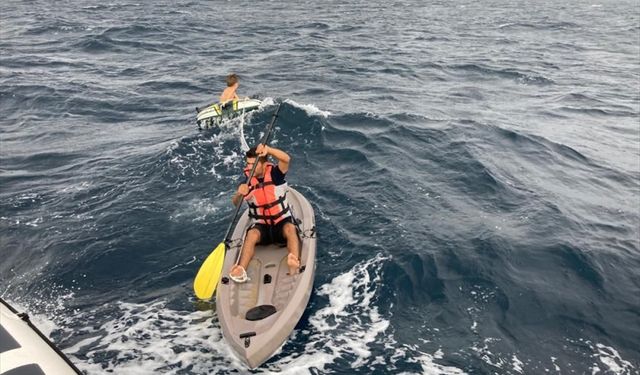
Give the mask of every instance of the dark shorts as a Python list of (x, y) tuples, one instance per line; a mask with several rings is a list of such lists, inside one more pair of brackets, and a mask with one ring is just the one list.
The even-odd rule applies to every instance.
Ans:
[(292, 218), (288, 217), (274, 225), (260, 224), (256, 224), (252, 225), (250, 229), (257, 228), (260, 232), (260, 240), (257, 245), (283, 244), (286, 244), (286, 240), (283, 235), (283, 228), (286, 223), (293, 223)]

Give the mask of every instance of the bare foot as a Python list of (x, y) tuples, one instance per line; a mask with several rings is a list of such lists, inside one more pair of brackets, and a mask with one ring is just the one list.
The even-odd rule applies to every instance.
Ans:
[(289, 269), (291, 275), (297, 274), (300, 267), (300, 262), (298, 258), (294, 255), (290, 253), (287, 258), (287, 262)]
[(242, 266), (238, 265), (234, 265), (231, 270), (229, 274), (229, 276), (234, 282), (239, 283), (244, 283), (250, 280), (247, 275), (245, 270)]
[(243, 275), (243, 271), (244, 271), (243, 267), (239, 265), (234, 265), (231, 270), (229, 274), (235, 277), (240, 277)]

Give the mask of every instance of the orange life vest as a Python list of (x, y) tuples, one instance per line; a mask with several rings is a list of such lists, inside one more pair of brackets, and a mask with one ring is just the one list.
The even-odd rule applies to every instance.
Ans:
[[(254, 223), (274, 225), (286, 218), (290, 216), (290, 209), (286, 195), (288, 188), (287, 182), (276, 186), (272, 179), (271, 172), (273, 168), (273, 164), (266, 162), (264, 168), (265, 168), (263, 181), (261, 183), (254, 175), (248, 183), (249, 187), (249, 193), (244, 197), (249, 206), (249, 216)], [(245, 169), (245, 174), (247, 177), (251, 170)]]

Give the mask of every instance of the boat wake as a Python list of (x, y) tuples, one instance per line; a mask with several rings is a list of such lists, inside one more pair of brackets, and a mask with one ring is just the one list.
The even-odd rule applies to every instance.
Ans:
[[(395, 340), (389, 321), (378, 309), (377, 301), (382, 285), (382, 266), (388, 258), (378, 255), (373, 258), (355, 265), (351, 270), (336, 277), (316, 290), (318, 304), (326, 304), (309, 317), (310, 326), (298, 333), (306, 343), (299, 356), (283, 358), (269, 367), (274, 370), (298, 373), (302, 370), (312, 369), (326, 371), (338, 364), (344, 369), (345, 363), (349, 365), (354, 374), (367, 369), (367, 373), (374, 372), (394, 372), (403, 367), (406, 374), (407, 367), (412, 368), (412, 373), (460, 374), (464, 372), (454, 367), (444, 366), (434, 362), (442, 355), (441, 351), (431, 354), (422, 352), (418, 348), (399, 343)], [(296, 352), (287, 349), (287, 353)], [(374, 357), (373, 352), (379, 353)]]

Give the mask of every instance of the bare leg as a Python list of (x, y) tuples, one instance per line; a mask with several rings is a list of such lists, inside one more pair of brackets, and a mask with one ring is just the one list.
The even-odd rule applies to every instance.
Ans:
[(287, 241), (287, 246), (289, 253), (287, 262), (291, 276), (292, 275), (297, 273), (300, 267), (300, 242), (298, 237), (295, 226), (291, 223), (286, 223), (283, 227), (283, 236)]
[(256, 245), (260, 240), (260, 231), (255, 228), (248, 230), (242, 247), (240, 260), (238, 264), (233, 266), (230, 273), (234, 276), (242, 276), (242, 270), (237, 266), (239, 266), (246, 270), (254, 254)]

